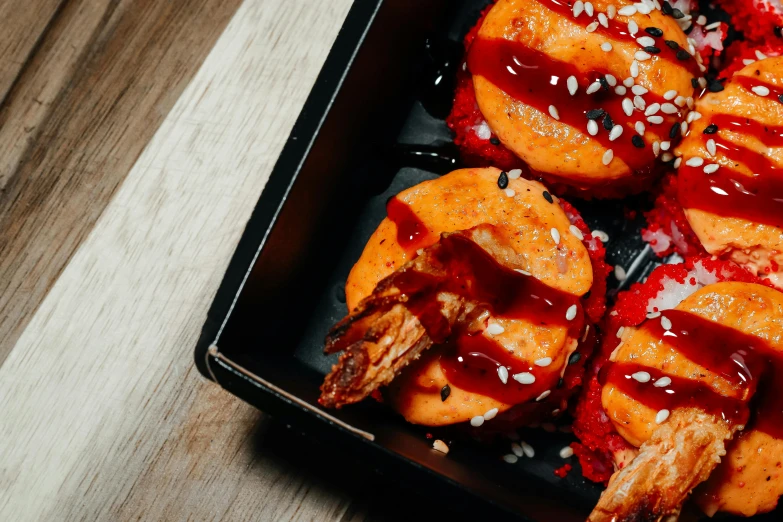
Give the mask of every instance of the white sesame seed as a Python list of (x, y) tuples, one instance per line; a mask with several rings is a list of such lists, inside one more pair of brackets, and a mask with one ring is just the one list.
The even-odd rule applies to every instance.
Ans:
[(528, 372), (521, 372), (523, 373), (514, 374), (512, 377), (513, 379), (521, 384), (533, 384), (535, 381), (535, 376)]
[(661, 424), (667, 420), (670, 414), (669, 410), (665, 409), (661, 409), (656, 415), (656, 416), (655, 420), (657, 424)]
[(718, 171), (720, 166), (721, 165), (715, 164), (709, 164), (704, 167), (703, 170), (705, 174), (712, 174)]
[(662, 116), (655, 115), (647, 118), (647, 121), (652, 124), (659, 124), (663, 123), (664, 120)]
[(662, 141), (660, 145), (662, 151), (667, 151), (670, 149), (671, 143), (668, 141)]
[(702, 26), (706, 23), (707, 19), (706, 16), (702, 15), (699, 15), (696, 21), (697, 24)]
[(539, 402), (543, 400), (548, 397), (551, 393), (551, 391), (550, 390), (546, 390), (540, 394), (536, 399), (537, 402)]
[(694, 157), (690, 158), (685, 162), (687, 166), (694, 167), (698, 167), (703, 166), (704, 162), (703, 158), (699, 157)]
[(647, 319), (653, 319), (657, 318), (661, 316), (661, 312), (652, 312), (647, 314)]
[(550, 105), (548, 108), (550, 116), (556, 120), (559, 120), (559, 113), (557, 109), (554, 105)]
[(654, 103), (650, 105), (649, 104), (644, 112), (645, 116), (651, 116), (657, 113), (660, 109), (660, 104), (658, 103)]
[(599, 13), (597, 17), (600, 24), (606, 28), (610, 27), (609, 26), (608, 24), (608, 20), (607, 16), (603, 13)]
[(552, 361), (552, 357), (545, 357), (535, 361), (535, 365), (542, 367), (546, 367), (550, 365)]
[(619, 85), (615, 87), (615, 93), (620, 96), (621, 96), (625, 95), (627, 91), (626, 87), (622, 85)]
[(553, 417), (554, 416), (558, 415), (561, 411), (559, 408), (555, 408), (552, 412)]
[(679, 157), (674, 161), (673, 166), (676, 170), (677, 169), (679, 168), (682, 162), (682, 158), (680, 157)]
[(552, 228), (550, 231), (551, 236), (555, 243), (555, 244), (559, 244), (561, 239), (559, 231), (555, 228)]
[(695, 111), (692, 111), (688, 113), (686, 120), (686, 122), (690, 124), (691, 123), (701, 118), (702, 116), (699, 112)]
[(518, 269), (513, 269), (517, 272), (522, 274), (526, 276), (530, 276), (533, 275), (529, 272), (524, 270)]
[(681, 134), (684, 136), (686, 136), (688, 132), (688, 126), (687, 122), (683, 121), (682, 123), (681, 121), (680, 128)]
[(628, 5), (630, 6), (625, 6), (621, 8), (617, 11), (617, 14), (623, 16), (632, 16), (637, 13), (637, 8), (632, 5)]
[(664, 152), (661, 157), (662, 161), (664, 162), (668, 162), (673, 160), (674, 159), (674, 155), (672, 153), (668, 152)]
[(511, 444), (511, 448), (514, 455), (518, 457), (523, 457), (524, 453), (521, 446), (517, 443), (515, 442)]
[(637, 60), (634, 60), (631, 65), (630, 68), (630, 73), (633, 78), (635, 78), (639, 76), (639, 64)]
[(654, 46), (656, 42), (655, 41), (652, 37), (647, 36), (643, 36), (636, 39), (636, 40), (639, 45), (643, 47)]
[(638, 13), (645, 15), (649, 14), (652, 10), (650, 6), (644, 3), (635, 3), (634, 5), (636, 8)]
[(627, 278), (627, 274), (624, 268), (620, 265), (616, 265), (614, 269), (614, 274), (617, 280), (619, 281), (623, 281)]
[(559, 454), (561, 458), (566, 459), (572, 457), (574, 453), (572, 448), (570, 446), (566, 446), (560, 450)]
[(506, 196), (510, 197), (514, 197), (516, 193), (513, 189), (509, 188), (504, 189)]
[(673, 100), (676, 96), (677, 98), (677, 91), (672, 89), (673, 90), (666, 91), (663, 96), (665, 100)]
[(574, 235), (577, 239), (581, 240), (580, 241), (584, 239), (584, 236), (582, 232), (574, 225), (569, 225), (569, 230), (573, 236)]
[(480, 415), (471, 418), (470, 422), (471, 426), (476, 427), (477, 427), (481, 426), (484, 422), (484, 417)]
[(682, 96), (677, 96), (674, 100), (675, 105), (679, 107), (684, 107), (686, 104), (686, 98)]
[(713, 29), (717, 29), (719, 27), (720, 27), (721, 22), (717, 21), (719, 22), (714, 22), (704, 27), (705, 31), (709, 31)]
[(521, 177), (522, 171), (521, 169), (511, 169), (513, 170), (509, 170), (507, 174), (509, 179), (517, 179)]
[(636, 95), (643, 95), (650, 91), (647, 90), (647, 89), (640, 85), (634, 85), (631, 89), (632, 93)]
[(641, 136), (643, 136), (645, 132), (645, 126), (643, 122), (639, 121), (635, 122), (635, 129), (637, 133)]
[(672, 324), (670, 319), (669, 319), (665, 316), (661, 316), (661, 325), (663, 329), (668, 331), (672, 328)]
[(504, 333), (505, 329), (499, 324), (495, 323), (491, 323), (486, 327), (486, 332), (490, 335), (499, 335), (503, 333)]
[(600, 90), (601, 86), (600, 82), (596, 81), (589, 85), (586, 89), (586, 94), (592, 94)]
[(497, 370), (499, 378), (503, 384), (507, 384), (509, 375), (508, 370), (505, 366), (499, 366)]
[(666, 114), (674, 114), (678, 112), (679, 110), (674, 104), (670, 103), (663, 103), (661, 106), (661, 111), (665, 113)]
[(622, 107), (624, 112), (627, 116), (631, 116), (633, 114), (634, 108), (633, 102), (628, 98), (624, 98), (622, 101)]
[(760, 96), (767, 96), (770, 94), (770, 90), (765, 86), (756, 86), (751, 89), (755, 94), (756, 94)]
[(657, 387), (662, 388), (660, 387), (665, 387), (671, 384), (672, 380), (668, 377), (663, 377), (658, 379), (654, 382), (654, 386)]
[[(658, 141), (654, 141), (652, 145), (652, 149), (656, 158), (660, 153), (660, 142)], [(657, 116), (653, 116), (652, 118), (658, 118)]]
[(646, 383), (650, 381), (651, 377), (649, 373), (644, 371), (641, 371), (633, 373), (631, 377), (635, 380), (641, 383)]
[(568, 90), (571, 95), (575, 95), (578, 89), (578, 82), (575, 76), (574, 77), (573, 75), (568, 77), (567, 82), (567, 86)]
[(493, 419), (497, 414), (499, 410), (497, 409), (499, 408), (493, 408), (489, 410), (483, 415), (484, 420), (488, 421)]
[(614, 19), (617, 14), (617, 8), (613, 5), (609, 5), (607, 8), (607, 15), (609, 19)]
[(625, 327), (621, 326), (617, 331), (616, 333), (616, 337), (621, 339), (625, 330)]
[(448, 446), (441, 440), (440, 439), (436, 439), (433, 443), (433, 449), (442, 453), (446, 454), (450, 451), (449, 450)]
[(574, 18), (577, 18), (584, 10), (584, 2), (581, 0), (577, 0), (574, 4), (572, 10)]
[(566, 312), (566, 319), (570, 321), (576, 318), (577, 312), (577, 306), (574, 304), (569, 307)]
[(716, 155), (717, 149), (714, 139), (709, 139), (706, 144), (706, 147), (709, 154), (714, 157)]
[[(607, 166), (612, 162), (613, 158), (613, 150), (611, 149), (607, 149), (603, 155), (602, 158), (602, 163)], [(610, 137), (610, 142), (612, 139), (610, 135)]]
[(766, 55), (757, 49), (757, 50), (754, 51), (756, 56), (758, 60), (763, 60), (767, 58), (767, 55)]
[(609, 139), (610, 141), (614, 141), (622, 135), (624, 129), (622, 125), (615, 125), (610, 132)]
[(688, 48), (689, 54), (693, 56), (694, 55), (696, 54), (695, 48), (693, 43), (689, 43), (689, 47)]
[(686, 103), (689, 109), (692, 109), (694, 105), (694, 101), (693, 97), (690, 96), (686, 98)]
[(706, 88), (707, 84), (707, 81), (705, 77), (699, 77), (697, 81), (698, 81), (699, 86), (702, 88)]
[(644, 99), (640, 96), (636, 95), (638, 96), (635, 96), (633, 102), (634, 106), (640, 110), (644, 110), (646, 107), (646, 103)]
[(611, 43), (609, 42), (603, 42), (600, 47), (603, 51), (607, 52), (611, 51), (613, 47)]
[(591, 17), (593, 16), (594, 12), (594, 8), (591, 2), (586, 2), (584, 6), (584, 10), (587, 15)]
[(503, 457), (503, 459), (505, 462), (510, 464), (514, 464), (518, 462), (518, 457), (512, 454), (508, 454)]
[(599, 24), (597, 21), (594, 21), (587, 25), (586, 27), (586, 31), (589, 32), (593, 32), (598, 28)]
[(643, 61), (648, 60), (652, 57), (650, 54), (644, 51), (636, 51), (634, 54), (634, 58), (639, 61)]
[(610, 87), (614, 87), (617, 85), (617, 81), (616, 77), (611, 74), (607, 74), (606, 76), (605, 74), (605, 78)]
[(756, 60), (754, 59), (747, 59), (747, 58), (742, 60), (743, 65), (748, 66), (746, 65), (750, 65), (756, 62)]
[(593, 136), (597, 135), (599, 130), (597, 122), (594, 120), (589, 120), (587, 124), (587, 129), (589, 134)]
[(623, 79), (623, 84), (625, 87), (630, 88), (634, 85), (635, 81), (633, 77), (629, 77), (624, 80)]
[(604, 243), (606, 243), (609, 241), (609, 237), (607, 233), (601, 230), (593, 230), (591, 234), (595, 237), (597, 238)]
[(528, 458), (532, 458), (535, 456), (535, 452), (532, 446), (527, 443), (524, 441), (520, 441), (520, 445), (522, 448), (524, 453)]

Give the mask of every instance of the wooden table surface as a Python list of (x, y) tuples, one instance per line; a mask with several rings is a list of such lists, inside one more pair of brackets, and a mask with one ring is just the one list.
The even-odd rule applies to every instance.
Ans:
[(204, 379), (195, 370), (191, 355), (204, 317), (245, 224), (351, 4), (350, 0), (0, 0), (0, 459), (0, 520), (391, 520), (404, 516), (391, 488), (356, 471), (335, 472), (334, 458)]

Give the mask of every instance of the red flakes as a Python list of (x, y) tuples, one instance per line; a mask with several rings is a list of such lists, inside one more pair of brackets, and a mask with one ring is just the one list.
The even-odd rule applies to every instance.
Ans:
[(569, 464), (565, 464), (565, 465), (555, 470), (554, 473), (557, 477), (564, 478), (572, 468), (573, 467)]
[[(654, 236), (656, 232), (661, 231), (671, 238), (679, 232), (680, 236), (674, 238), (669, 246), (665, 248), (658, 244), (656, 240), (649, 241), (654, 250), (659, 256), (664, 257), (676, 252), (683, 256), (702, 255), (707, 255), (698, 238), (691, 228), (683, 210), (677, 198), (677, 176), (672, 173), (665, 175), (656, 189), (656, 195), (653, 209), (644, 214), (649, 226), (642, 231), (643, 238), (649, 237), (648, 234)], [(677, 232), (672, 232), (674, 226)]]
[(726, 64), (720, 73), (720, 77), (727, 78), (731, 77), (734, 73), (745, 67), (743, 60), (747, 59), (758, 60), (757, 51), (768, 57), (774, 57), (783, 55), (783, 38), (770, 39), (765, 42), (759, 42), (739, 41), (735, 42), (727, 49), (726, 56)]
[(718, 5), (731, 16), (731, 22), (735, 29), (742, 32), (746, 40), (759, 42), (776, 41), (783, 42), (775, 31), (776, 27), (783, 26), (783, 14), (772, 6), (770, 0), (721, 0)]

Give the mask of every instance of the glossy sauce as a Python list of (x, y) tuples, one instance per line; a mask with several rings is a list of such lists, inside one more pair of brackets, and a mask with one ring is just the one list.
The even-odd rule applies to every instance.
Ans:
[[(480, 305), (495, 318), (526, 319), (543, 326), (559, 327), (566, 326), (571, 337), (578, 337), (584, 325), (584, 317), (578, 297), (549, 287), (537, 279), (502, 266), (488, 253), (470, 239), (456, 232), (443, 238), (427, 252), (433, 270), (428, 274), (409, 269), (398, 270), (391, 278), (391, 283), (408, 296), (408, 307), (417, 317), (435, 343), (447, 345), (440, 359), (440, 364), (450, 382), (468, 391), (479, 393), (508, 402), (519, 402), (555, 386), (560, 375), (551, 368), (536, 367), (532, 361), (524, 361), (512, 356), (502, 345), (478, 332), (453, 331), (441, 313), (441, 304), (435, 297), (439, 292), (453, 293)], [(510, 377), (519, 372), (530, 372), (539, 377), (533, 385), (521, 385)], [(496, 372), (500, 365), (507, 366), (509, 373), (508, 383), (503, 385)], [(566, 311), (573, 305), (577, 306), (577, 316), (571, 321), (566, 320)]]
[[(648, 320), (640, 328), (695, 363), (726, 379), (734, 389), (733, 397), (724, 396), (699, 380), (672, 376), (660, 370), (632, 363), (611, 363), (603, 369), (602, 381), (613, 385), (634, 399), (656, 410), (693, 406), (714, 414), (720, 414), (728, 420), (744, 424), (747, 420), (749, 400), (759, 387), (764, 389), (763, 400), (756, 400), (756, 418), (760, 420), (754, 427), (776, 436), (783, 436), (783, 384), (770, 369), (781, 365), (780, 354), (772, 349), (765, 341), (684, 311), (668, 310), (662, 314), (672, 322), (672, 329), (663, 330), (660, 319)], [(646, 371), (653, 377), (648, 383), (640, 383), (630, 376), (637, 371)], [(671, 377), (672, 384), (657, 389), (652, 383), (664, 376)]]
[[(548, 115), (550, 104), (558, 109), (560, 121), (586, 133), (588, 111), (600, 108), (607, 111), (615, 125), (624, 125), (624, 134), (614, 141), (609, 141), (609, 134), (598, 120), (600, 130), (594, 138), (620, 158), (633, 170), (643, 172), (650, 169), (655, 157), (650, 143), (643, 148), (636, 148), (630, 140), (634, 134), (633, 124), (639, 120), (649, 126), (643, 112), (635, 109), (632, 117), (626, 116), (622, 108), (623, 97), (633, 98), (633, 94), (619, 97), (613, 90), (602, 89), (590, 95), (585, 94), (586, 87), (610, 71), (598, 69), (586, 75), (569, 63), (557, 60), (520, 42), (498, 39), (477, 38), (470, 47), (467, 63), (471, 73), (485, 78), (508, 95)], [(654, 127), (666, 135), (672, 124), (682, 119), (682, 112), (672, 115), (659, 114), (665, 118), (663, 124)], [(580, 84), (575, 96), (570, 94), (566, 85), (567, 77), (574, 75)], [(648, 104), (666, 102), (662, 97), (647, 93), (644, 97)]]
[(429, 231), (427, 227), (408, 205), (396, 197), (391, 197), (387, 203), (386, 209), (388, 218), (397, 226), (397, 243), (405, 250), (410, 253), (414, 252), (420, 248), (427, 247), (436, 241), (437, 237)]
[(715, 173), (708, 175), (703, 172), (703, 167), (690, 167), (684, 164), (680, 167), (678, 191), (681, 204), (687, 208), (699, 209), (721, 215), (741, 218), (760, 223), (783, 226), (783, 168), (777, 166), (766, 156), (719, 136), (722, 131), (752, 136), (767, 147), (783, 147), (783, 126), (770, 126), (751, 119), (744, 119), (722, 113), (714, 117), (710, 123), (718, 126), (718, 134), (703, 134), (703, 141), (714, 139), (719, 154), (736, 163), (744, 164), (754, 175), (750, 176), (724, 165)]

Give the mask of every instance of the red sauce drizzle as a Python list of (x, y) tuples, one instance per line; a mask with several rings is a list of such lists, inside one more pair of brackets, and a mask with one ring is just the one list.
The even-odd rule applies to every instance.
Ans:
[[(440, 363), (450, 382), (464, 389), (509, 402), (518, 402), (555, 386), (558, 375), (550, 369), (536, 367), (532, 362), (522, 361), (514, 357), (498, 343), (478, 332), (453, 332), (441, 313), (441, 304), (433, 297), (440, 292), (450, 292), (482, 305), (495, 317), (532, 320), (543, 326), (568, 326), (571, 337), (577, 337), (584, 326), (584, 317), (578, 297), (552, 288), (533, 277), (515, 271), (501, 265), (488, 253), (470, 239), (459, 234), (453, 234), (443, 238), (430, 252), (434, 271), (426, 274), (411, 270), (397, 271), (393, 282), (409, 298), (408, 307), (417, 316), (431, 338), (438, 344), (447, 343), (447, 347), (440, 359)], [(510, 376), (522, 372), (534, 372), (534, 367), (541, 371), (535, 385), (523, 385), (513, 380)], [(503, 385), (496, 372), (500, 365), (507, 366), (509, 373), (508, 383)], [(566, 320), (566, 312), (573, 304), (577, 307), (577, 317), (570, 321)]]
[(426, 225), (419, 218), (408, 205), (396, 197), (388, 199), (386, 210), (388, 217), (397, 227), (397, 243), (406, 251), (411, 252), (430, 245), (437, 239), (428, 229)]
[[(652, 60), (659, 59), (665, 60), (675, 65), (686, 68), (692, 75), (697, 77), (701, 75), (698, 64), (692, 55), (686, 60), (680, 60), (676, 57), (678, 49), (673, 49), (666, 45), (666, 35), (659, 37), (655, 37), (644, 31), (645, 27), (641, 26), (635, 35), (631, 35), (628, 30), (627, 24), (616, 19), (608, 20), (608, 28), (599, 24), (594, 32), (605, 35), (614, 40), (628, 42), (638, 46), (638, 50), (643, 50), (636, 41), (637, 38), (644, 36), (652, 38), (655, 42), (654, 46), (662, 52), (653, 56)], [(559, 14), (574, 23), (585, 27), (598, 19), (583, 14), (577, 18), (573, 18), (573, 3), (562, 0), (536, 0), (548, 9)], [(681, 93), (684, 97), (689, 94)]]
[[(682, 206), (708, 211), (719, 215), (737, 217), (760, 223), (783, 226), (783, 168), (778, 167), (766, 156), (723, 138), (718, 134), (704, 135), (702, 140), (714, 139), (719, 153), (736, 164), (740, 163), (746, 165), (754, 175), (747, 175), (724, 165), (715, 173), (708, 175), (703, 172), (703, 167), (689, 167), (683, 163), (679, 172), (679, 198)], [(753, 136), (768, 147), (783, 147), (783, 126), (769, 126), (754, 120), (722, 114), (714, 117), (710, 123), (717, 125), (719, 130)]]
[[(632, 363), (616, 363), (608, 365), (602, 375), (603, 382), (611, 383), (636, 400), (656, 410), (666, 409), (671, 410), (685, 406), (695, 406), (713, 414), (721, 414), (728, 420), (745, 424), (748, 417), (748, 400), (758, 389), (766, 389), (762, 399), (756, 401), (756, 417), (760, 420), (755, 427), (775, 436), (783, 434), (783, 388), (770, 368), (781, 366), (780, 355), (761, 339), (683, 311), (669, 310), (662, 314), (672, 322), (671, 330), (664, 330), (659, 319), (646, 321), (642, 326), (653, 338), (657, 338), (690, 360), (723, 377), (735, 388), (735, 397), (726, 397), (697, 379), (688, 379), (667, 375), (661, 370)], [(632, 374), (639, 371), (646, 371), (653, 377), (648, 383), (641, 383), (632, 378)], [(654, 382), (665, 376), (671, 378), (671, 384), (660, 388), (653, 386)]]
[(766, 97), (772, 100), (778, 100), (779, 96), (783, 95), (783, 86), (777, 86), (763, 81), (758, 78), (745, 76), (734, 76), (731, 82), (735, 82), (751, 93), (754, 87), (762, 86), (768, 88), (770, 92)]
[[(636, 148), (631, 141), (634, 131), (633, 126), (637, 120), (649, 125), (642, 111), (635, 109), (632, 117), (627, 117), (622, 108), (623, 97), (634, 98), (629, 89), (627, 96), (618, 96), (613, 89), (608, 90), (602, 89), (590, 95), (585, 94), (585, 87), (607, 74), (608, 70), (596, 70), (586, 75), (569, 63), (554, 59), (522, 43), (501, 39), (477, 38), (470, 47), (467, 61), (471, 74), (482, 76), (512, 97), (548, 115), (550, 104), (558, 109), (560, 121), (582, 131), (587, 128), (587, 111), (600, 108), (608, 112), (615, 125), (624, 125), (624, 134), (614, 141), (609, 141), (609, 134), (599, 121), (599, 133), (594, 137), (605, 147), (613, 150), (614, 156), (620, 157), (630, 168), (638, 172), (649, 171), (654, 160), (651, 143), (646, 144), (644, 148)], [(666, 134), (673, 123), (682, 119), (682, 112), (669, 115), (658, 113), (665, 118), (660, 127), (662, 134)], [(566, 83), (568, 76), (576, 76), (580, 86), (576, 94), (570, 95)], [(647, 104), (667, 102), (661, 97), (648, 92), (644, 96)]]

